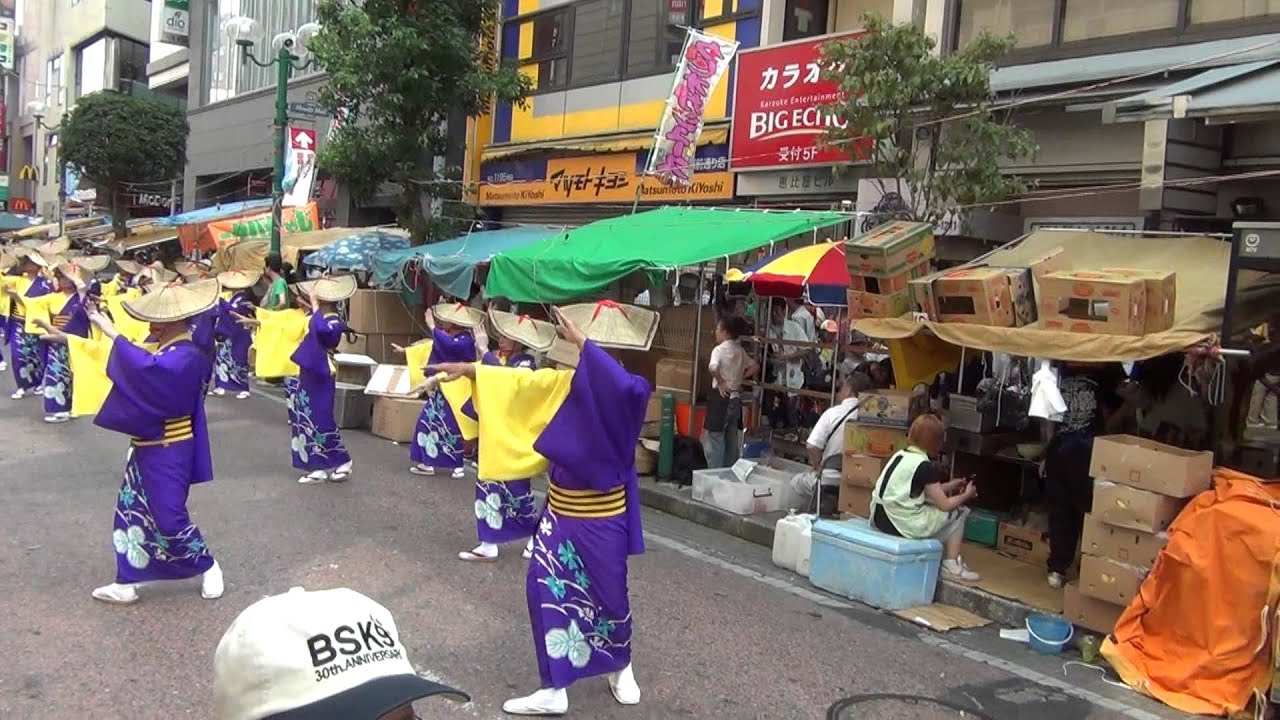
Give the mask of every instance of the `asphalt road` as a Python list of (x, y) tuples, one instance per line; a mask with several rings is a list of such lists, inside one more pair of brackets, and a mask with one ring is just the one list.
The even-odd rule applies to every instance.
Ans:
[[(201, 600), (195, 582), (144, 590), (142, 603), (122, 608), (92, 601), (89, 590), (113, 580), (112, 516), (127, 441), (84, 420), (46, 427), (37, 399), (8, 400), (11, 379), (0, 380), (0, 428), (4, 519), (0, 532), (0, 719), (211, 718), (212, 654), (219, 638), (236, 614), (258, 598), (297, 587), (354, 587), (391, 608), (415, 665), (424, 673), (471, 692), (475, 701), (464, 706), (429, 700), (416, 707), (423, 717), (500, 718), (503, 699), (535, 689), (538, 680), (523, 593), (524, 563), (514, 547), (493, 565), (465, 565), (455, 554), (474, 545), (472, 481), (410, 476), (406, 449), (359, 431), (346, 433), (357, 475), (344, 485), (299, 486), (289, 465), (287, 425), (281, 401), (261, 395), (245, 400), (209, 399), (216, 481), (194, 488), (189, 509), (226, 574), (227, 592), (220, 601)], [(1153, 704), (1097, 680), (1090, 669), (1068, 667), (997, 639), (995, 628), (937, 636), (871, 610), (818, 594), (802, 579), (771, 567), (768, 550), (646, 510), (649, 552), (631, 561), (631, 594), (636, 624), (634, 666), (644, 696), (639, 707), (616, 706), (602, 678), (570, 688), (570, 718), (1033, 718), (1037, 720), (1174, 717)]]

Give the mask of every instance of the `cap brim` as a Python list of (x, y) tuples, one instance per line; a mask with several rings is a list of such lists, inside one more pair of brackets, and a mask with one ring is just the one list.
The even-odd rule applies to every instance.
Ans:
[(402, 674), (378, 678), (346, 691), (313, 703), (269, 716), (266, 720), (376, 720), (385, 714), (406, 704), (428, 697), (441, 695), (458, 702), (470, 702), (470, 695), (414, 674)]

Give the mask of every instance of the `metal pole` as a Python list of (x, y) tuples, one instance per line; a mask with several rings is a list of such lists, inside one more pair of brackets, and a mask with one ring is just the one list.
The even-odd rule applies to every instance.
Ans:
[(689, 432), (693, 437), (694, 423), (696, 412), (699, 374), (702, 321), (704, 309), (702, 301), (705, 279), (705, 262), (699, 265), (699, 282), (694, 304), (696, 310), (695, 323), (695, 336), (693, 346), (691, 381)]
[(283, 183), (285, 168), (285, 155), (286, 133), (288, 121), (287, 108), (287, 97), (289, 77), (292, 66), (292, 53), (286, 44), (279, 49), (276, 60), (277, 68), (276, 111), (274, 125), (275, 135), (273, 179), (271, 237), (270, 254), (275, 257), (280, 257), (281, 251)]
[(176, 215), (176, 203), (177, 179), (171, 181), (171, 194), (169, 206), (170, 216)]
[[(58, 165), (57, 165), (59, 176), (58, 181), (59, 192), (58, 196), (59, 204), (59, 218), (58, 237), (65, 235), (66, 219), (66, 202), (67, 196), (66, 179), (66, 163), (62, 151), (61, 142), (59, 142), (58, 155)], [(113, 209), (115, 205), (113, 197), (112, 205)]]

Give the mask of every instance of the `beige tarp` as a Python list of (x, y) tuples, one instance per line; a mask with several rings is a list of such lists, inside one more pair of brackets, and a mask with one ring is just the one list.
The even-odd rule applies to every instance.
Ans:
[[(304, 252), (319, 250), (337, 241), (360, 233), (372, 228), (333, 227), (326, 229), (286, 234), (281, 236), (281, 257), (283, 262), (290, 264), (297, 268), (299, 255)], [(269, 251), (269, 242), (264, 240), (246, 240), (233, 242), (223, 246), (214, 256), (212, 261), (214, 271), (219, 272), (229, 269), (261, 269)]]
[[(862, 319), (854, 327), (872, 338), (891, 339), (908, 337), (927, 328), (941, 339), (958, 346), (1028, 356), (1074, 361), (1116, 361), (1144, 359), (1184, 349), (1220, 332), (1231, 248), (1230, 242), (1205, 236), (1127, 236), (1085, 231), (1039, 230), (982, 258), (977, 264), (1019, 267), (1057, 247), (1065, 247), (1072, 269), (1115, 267), (1170, 270), (1177, 272), (1177, 295), (1174, 326), (1169, 331), (1140, 336), (1098, 335), (1043, 330), (1036, 327), (1006, 328), (951, 323), (917, 322), (911, 319)], [(1280, 299), (1280, 279), (1253, 272), (1241, 272), (1235, 322), (1237, 329), (1258, 324)]]

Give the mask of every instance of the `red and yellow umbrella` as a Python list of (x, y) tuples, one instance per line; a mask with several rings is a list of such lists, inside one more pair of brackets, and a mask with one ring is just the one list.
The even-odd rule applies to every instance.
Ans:
[(731, 269), (726, 275), (726, 280), (733, 282), (750, 282), (757, 294), (763, 296), (796, 297), (808, 296), (810, 302), (822, 305), (843, 305), (846, 301), (846, 291), (852, 284), (846, 261), (845, 243), (837, 241), (806, 246), (767, 257), (743, 270)]

